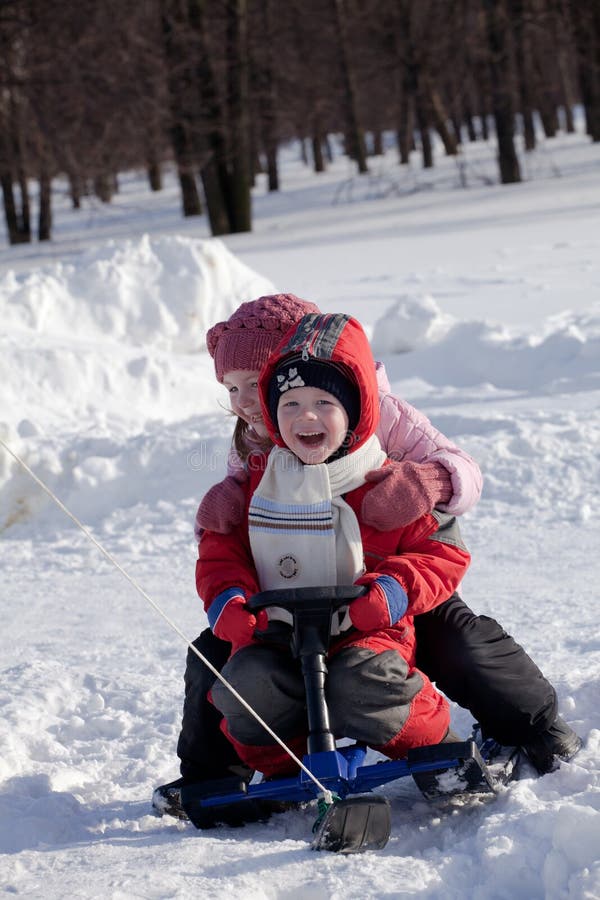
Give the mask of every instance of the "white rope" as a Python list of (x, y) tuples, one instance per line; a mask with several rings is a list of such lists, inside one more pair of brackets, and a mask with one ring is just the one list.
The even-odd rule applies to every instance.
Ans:
[(324, 787), (314, 775), (250, 705), (194, 645), (179, 628), (133, 577), (129, 575), (117, 561), (53, 492), (29, 467), (22, 458), (7, 445), (0, 436), (0, 444), (73, 522), (98, 549), (109, 562), (113, 565), (182, 639), (195, 654), (224, 685), (255, 719), (270, 735), (323, 793), (324, 798), (327, 803), (333, 803), (333, 797), (330, 791)]

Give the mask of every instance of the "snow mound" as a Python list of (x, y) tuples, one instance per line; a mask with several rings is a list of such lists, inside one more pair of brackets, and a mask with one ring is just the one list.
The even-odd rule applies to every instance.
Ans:
[(597, 388), (600, 382), (600, 304), (596, 303), (584, 312), (574, 313), (569, 311), (546, 319), (538, 333), (519, 334), (493, 322), (471, 320), (462, 322), (443, 315), (431, 297), (421, 298), (404, 298), (394, 305), (375, 323), (372, 342), (375, 355), (396, 354), (385, 362), (391, 379), (420, 378), (434, 386), (474, 387), (485, 384), (504, 390), (553, 392), (557, 390), (583, 390)]
[(372, 349), (376, 356), (408, 352), (435, 342), (447, 333), (453, 322), (452, 316), (444, 315), (431, 295), (418, 296), (404, 295), (390, 307), (388, 311), (374, 325), (372, 339)]
[[(0, 437), (55, 490), (61, 489), (64, 496), (93, 484), (100, 495), (107, 484), (128, 486), (129, 501), (134, 503), (139, 483), (134, 474), (145, 470), (148, 452), (144, 444), (131, 439), (156, 423), (182, 422), (202, 413), (219, 414), (225, 428), (229, 424), (221, 409), (221, 388), (216, 384), (212, 361), (205, 351), (205, 333), (211, 325), (229, 316), (241, 303), (274, 290), (272, 283), (244, 265), (218, 240), (200, 240), (184, 237), (151, 238), (146, 235), (135, 241), (112, 241), (94, 248), (68, 264), (59, 263), (18, 277), (11, 271), (0, 280), (0, 304), (5, 332), (0, 337)], [(31, 521), (47, 506), (48, 499), (7, 453), (0, 453), (0, 532), (14, 524)], [(120, 465), (118, 448), (123, 444), (128, 447), (127, 460)], [(105, 494), (116, 505), (120, 497)]]
[(48, 336), (119, 342), (177, 352), (203, 351), (205, 331), (217, 321), (228, 317), (240, 303), (273, 291), (273, 284), (240, 262), (219, 239), (201, 240), (178, 236), (155, 238), (145, 235), (134, 241), (112, 241), (87, 252), (74, 263), (61, 263), (20, 276), (10, 272), (0, 280), (0, 300), (5, 328), (23, 330)]

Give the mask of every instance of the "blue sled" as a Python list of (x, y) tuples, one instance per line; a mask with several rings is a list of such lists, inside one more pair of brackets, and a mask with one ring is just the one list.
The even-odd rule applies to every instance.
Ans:
[[(360, 794), (407, 776), (413, 776), (419, 785), (422, 774), (437, 775), (448, 772), (448, 789), (436, 792), (446, 794), (470, 792), (481, 793), (495, 792), (494, 782), (474, 740), (434, 745), (410, 750), (407, 759), (386, 761), (368, 765), (363, 764), (367, 754), (367, 748), (359, 744), (308, 754), (301, 760), (322, 786), (341, 799), (354, 794)], [(323, 792), (305, 772), (296, 776), (247, 785), (240, 779), (224, 779), (231, 785), (237, 781), (240, 789), (226, 792), (219, 791), (220, 782), (214, 782), (215, 794), (205, 783), (202, 797), (197, 799), (201, 806), (207, 808), (253, 800), (262, 800), (300, 803), (318, 799)]]
[[(293, 655), (300, 659), (305, 683), (308, 727), (308, 752), (302, 764), (312, 773), (318, 784), (303, 770), (297, 776), (248, 785), (236, 777), (182, 786), (180, 803), (197, 828), (209, 827), (215, 820), (227, 822), (259, 820), (268, 816), (274, 804), (292, 804), (319, 800), (320, 814), (315, 826), (314, 849), (348, 853), (383, 848), (390, 836), (391, 816), (389, 803), (383, 796), (371, 793), (373, 789), (406, 776), (412, 776), (426, 797), (468, 792), (494, 793), (494, 781), (474, 740), (446, 743), (410, 750), (406, 759), (364, 765), (368, 748), (360, 743), (337, 748), (329, 723), (324, 684), (332, 611), (350, 602), (362, 593), (363, 588), (352, 586), (269, 591), (255, 595), (248, 602), (249, 609), (255, 610), (274, 605), (288, 609), (293, 615), (294, 627), (287, 634)], [(281, 642), (281, 631), (270, 635), (268, 629), (261, 637)]]

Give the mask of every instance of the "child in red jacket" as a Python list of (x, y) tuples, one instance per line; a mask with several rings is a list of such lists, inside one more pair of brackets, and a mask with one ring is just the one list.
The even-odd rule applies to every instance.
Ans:
[[(375, 432), (380, 411), (375, 368), (368, 342), (360, 324), (346, 315), (307, 315), (290, 330), (262, 373), (259, 386), (263, 419), (276, 446), (265, 461), (264, 453), (249, 461), (250, 479), (246, 486), (246, 517), (230, 534), (203, 533), (197, 567), (197, 583), (214, 635), (232, 643), (232, 654), (222, 673), (274, 730), (300, 757), (307, 747), (303, 686), (299, 665), (286, 647), (262, 643), (254, 637), (257, 620), (246, 608), (246, 599), (259, 590), (322, 585), (364, 584), (368, 590), (335, 620), (328, 662), (327, 695), (334, 734), (362, 741), (392, 758), (403, 757), (409, 748), (440, 742), (449, 730), (449, 704), (415, 665), (414, 615), (428, 611), (448, 599), (458, 585), (470, 561), (453, 517), (433, 511), (404, 526), (382, 533), (360, 521), (364, 495), (374, 487), (364, 477), (386, 461)], [(219, 681), (212, 689), (212, 700), (223, 716), (222, 728), (245, 764), (270, 776), (294, 770), (293, 761)]]

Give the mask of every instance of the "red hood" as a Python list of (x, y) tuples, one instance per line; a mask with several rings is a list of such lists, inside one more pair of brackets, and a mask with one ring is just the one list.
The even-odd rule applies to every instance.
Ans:
[(352, 449), (358, 449), (375, 431), (379, 421), (379, 400), (374, 361), (367, 337), (360, 323), (352, 317), (342, 314), (310, 314), (305, 316), (286, 333), (262, 370), (259, 380), (259, 392), (263, 418), (272, 440), (279, 446), (285, 446), (271, 418), (268, 405), (269, 383), (275, 370), (284, 359), (300, 356), (305, 360), (312, 358), (343, 365), (358, 386), (360, 395), (360, 413), (358, 425), (354, 431), (355, 439)]

